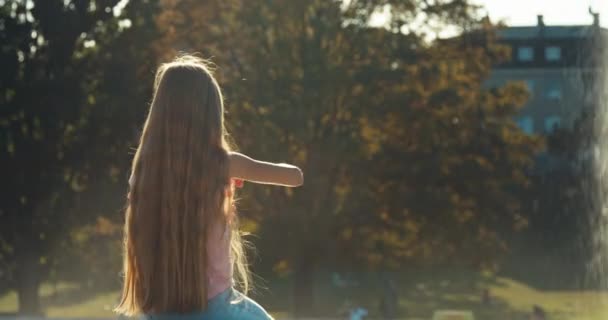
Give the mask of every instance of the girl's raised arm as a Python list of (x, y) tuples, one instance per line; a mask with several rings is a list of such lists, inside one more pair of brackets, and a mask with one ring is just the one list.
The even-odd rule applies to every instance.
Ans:
[(255, 160), (245, 155), (234, 152), (229, 153), (229, 173), (231, 178), (240, 179), (257, 183), (278, 185), (292, 187), (296, 187), (303, 184), (303, 175), (301, 170), (297, 167), (289, 164), (281, 163), (273, 163)]

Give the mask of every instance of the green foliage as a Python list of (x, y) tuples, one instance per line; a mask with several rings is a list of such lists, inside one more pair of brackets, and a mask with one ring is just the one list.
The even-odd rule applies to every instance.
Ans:
[[(528, 97), (523, 87), (512, 85), (492, 90), (483, 89), (483, 82), (493, 65), (506, 57), (506, 50), (496, 44), (493, 25), (479, 17), (475, 7), (463, 1), (435, 4), (419, 1), (351, 1), (347, 4), (335, 1), (261, 2), (198, 2), (185, 0), (164, 8), (159, 24), (168, 32), (161, 41), (167, 46), (203, 52), (205, 56), (213, 56), (219, 67), (218, 71), (227, 95), (229, 121), (236, 140), (245, 152), (260, 158), (291, 161), (303, 167), (306, 178), (305, 186), (295, 191), (257, 187), (246, 190), (243, 213), (260, 221), (258, 246), (262, 248), (262, 260), (285, 272), (294, 271), (296, 276), (296, 300), (305, 306), (312, 297), (311, 290), (306, 288), (312, 270), (319, 265), (394, 267), (406, 262), (435, 262), (441, 257), (491, 267), (498, 253), (507, 248), (501, 232), (525, 227), (527, 222), (518, 199), (529, 184), (526, 172), (543, 143), (519, 130), (512, 119)], [(452, 26), (461, 31), (476, 31), (448, 41), (429, 41), (429, 34), (437, 25)], [(388, 4), (392, 5), (386, 28), (369, 28), (370, 15)], [(424, 13), (431, 18), (414, 27)]]
[[(516, 191), (528, 184), (525, 171), (541, 144), (537, 138), (527, 136), (517, 128), (511, 119), (526, 99), (525, 90), (517, 85), (490, 91), (481, 88), (492, 64), (504, 57), (504, 49), (495, 44), (492, 26), (485, 20), (476, 20), (475, 8), (464, 3), (429, 7), (424, 2), (394, 5), (388, 29), (367, 27), (369, 15), (385, 3), (353, 1), (345, 7), (336, 2), (319, 1), (255, 3), (240, 7), (236, 1), (225, 4), (224, 11), (197, 23), (197, 12), (215, 12), (222, 4), (181, 1), (160, 16), (178, 17), (177, 22), (167, 18), (159, 20), (167, 29), (178, 30), (163, 39), (164, 43), (187, 44), (190, 49), (218, 57), (219, 72), (227, 92), (229, 115), (237, 143), (254, 155), (278, 159), (289, 159), (304, 167), (307, 176), (305, 188), (294, 192), (257, 188), (251, 193), (252, 206), (269, 208), (279, 214), (267, 220), (269, 225), (282, 224), (288, 235), (278, 235), (297, 255), (310, 251), (315, 252), (315, 259), (321, 259), (346, 224), (365, 229), (373, 219), (380, 229), (367, 230), (366, 240), (389, 229), (399, 230), (398, 243), (415, 232), (436, 234), (438, 244), (492, 240), (488, 244), (491, 251), (499, 241), (494, 228), (508, 221), (517, 225), (525, 222), (520, 214)], [(473, 41), (465, 36), (456, 40), (427, 42), (422, 32), (396, 33), (408, 26), (403, 17), (419, 15), (430, 11), (446, 24), (458, 24), (478, 30)], [(433, 225), (445, 217), (464, 226), (451, 232), (410, 231), (418, 222)], [(412, 237), (412, 241), (422, 246), (434, 241)], [(316, 237), (309, 237), (313, 227)]]
[[(0, 63), (3, 67), (0, 84), (0, 165), (3, 170), (0, 197), (0, 254), (3, 282), (17, 289), (20, 301), (20, 311), (24, 313), (39, 313), (37, 285), (50, 274), (56, 274), (55, 266), (61, 258), (69, 257), (74, 245), (69, 238), (70, 230), (119, 208), (114, 182), (125, 175), (127, 144), (131, 140), (127, 132), (133, 132), (133, 118), (138, 109), (128, 107), (143, 98), (133, 99), (135, 95), (144, 96), (149, 85), (137, 85), (144, 66), (139, 60), (145, 47), (133, 41), (138, 35), (143, 42), (156, 29), (147, 27), (145, 32), (138, 31), (153, 15), (154, 3), (150, 1), (138, 2), (139, 13), (128, 4), (121, 17), (114, 12), (119, 0), (75, 1), (51, 0), (29, 1), (3, 1), (0, 11)], [(125, 14), (131, 14), (133, 28), (125, 32)]]
[[(199, 52), (217, 62), (217, 74), (226, 94), (228, 124), (241, 150), (255, 157), (277, 161), (294, 162), (305, 170), (305, 186), (297, 190), (266, 187), (246, 187), (241, 208), (249, 229), (257, 231), (262, 260), (257, 269), (296, 274), (295, 285), (299, 313), (307, 311), (312, 300), (311, 276), (316, 267), (386, 268), (408, 263), (428, 263), (455, 257), (478, 266), (489, 266), (505, 245), (502, 231), (524, 227), (527, 222), (520, 209), (520, 196), (529, 183), (526, 172), (543, 141), (523, 134), (511, 120), (526, 98), (525, 89), (516, 85), (487, 91), (482, 85), (493, 64), (505, 58), (506, 50), (495, 43), (494, 26), (478, 15), (477, 8), (466, 1), (432, 2), (418, 0), (280, 1), (129, 1), (118, 17), (112, 13), (117, 1), (37, 0), (30, 9), (23, 0), (4, 1), (0, 14), (1, 63), (4, 69), (0, 78), (0, 164), (7, 173), (1, 185), (0, 259), (6, 264), (12, 287), (24, 284), (17, 273), (21, 266), (36, 266), (22, 273), (41, 275), (28, 289), (50, 274), (60, 279), (59, 266), (78, 260), (83, 265), (113, 265), (89, 260), (87, 249), (108, 250), (91, 239), (69, 237), (104, 214), (118, 223), (123, 187), (129, 168), (129, 154), (146, 111), (155, 65), (182, 50)], [(370, 28), (370, 17), (385, 7), (390, 13), (385, 28)], [(465, 35), (447, 40), (433, 39), (433, 33), (448, 26)], [(59, 247), (67, 250), (60, 260), (48, 254)], [(99, 238), (112, 243), (115, 234)]]
[[(601, 253), (606, 251), (606, 242), (602, 239), (605, 233), (606, 217), (601, 213), (606, 196), (602, 173), (605, 161), (603, 155), (604, 146), (602, 142), (606, 130), (602, 118), (602, 106), (580, 104), (581, 115), (572, 125), (554, 129), (547, 137), (547, 150), (539, 157), (536, 170), (531, 176), (532, 186), (529, 193), (522, 199), (529, 217), (529, 227), (523, 235), (525, 242), (514, 250), (514, 254), (524, 256), (536, 252), (542, 252), (543, 259), (537, 262), (551, 265), (560, 260), (561, 269), (578, 276), (572, 280), (585, 287), (598, 288), (605, 287), (606, 257)], [(541, 279), (530, 279), (524, 273), (516, 275), (521, 279), (525, 279), (529, 283), (536, 283), (537, 288), (545, 285)]]
[(360, 252), (369, 263), (396, 267), (401, 262), (426, 260), (430, 262), (450, 261), (470, 263), (477, 267), (492, 267), (498, 256), (507, 246), (500, 233), (524, 228), (527, 222), (520, 201), (530, 183), (526, 173), (533, 165), (533, 155), (541, 149), (543, 141), (519, 131), (512, 119), (527, 96), (522, 87), (508, 86), (495, 90), (485, 90), (482, 86), (484, 75), (495, 61), (489, 60), (487, 49), (463, 43), (438, 43), (427, 49), (428, 58), (421, 58), (417, 64), (403, 71), (402, 91), (398, 95), (413, 97), (410, 102), (390, 104), (385, 112), (372, 115), (364, 122), (364, 138), (368, 145), (367, 161), (374, 164), (358, 184), (367, 184), (367, 190), (359, 190), (364, 208), (375, 213), (360, 221), (350, 219), (352, 232), (345, 235), (346, 245), (352, 248), (361, 247), (368, 249)]

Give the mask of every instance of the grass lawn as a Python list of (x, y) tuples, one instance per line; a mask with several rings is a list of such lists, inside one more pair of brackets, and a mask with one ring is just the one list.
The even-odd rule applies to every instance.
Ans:
[(519, 311), (529, 311), (534, 303), (543, 306), (549, 313), (549, 319), (595, 320), (608, 319), (608, 292), (580, 291), (539, 291), (529, 287), (522, 283), (517, 282), (510, 279), (499, 278), (496, 285), (491, 289), (494, 295), (508, 304), (510, 308)]
[[(540, 305), (547, 311), (550, 320), (608, 320), (608, 292), (580, 291), (541, 291), (509, 278), (498, 277), (482, 281), (481, 277), (467, 280), (467, 285), (453, 277), (430, 276), (407, 280), (398, 280), (403, 284), (400, 288), (400, 308), (406, 315), (406, 319), (430, 319), (434, 309), (460, 309), (473, 310), (477, 319), (504, 320), (525, 319), (534, 304)], [(118, 297), (118, 292), (87, 294), (74, 285), (62, 284), (54, 288), (48, 284), (41, 287), (41, 300), (49, 317), (116, 317), (111, 311)], [(341, 294), (333, 289), (320, 287), (316, 288), (318, 308), (325, 311), (328, 317), (337, 317), (338, 306), (346, 299), (369, 308), (372, 316), (377, 316), (377, 291), (363, 285), (356, 288), (352, 288)], [(259, 301), (269, 309), (279, 319), (288, 317), (285, 295), (289, 294), (288, 286), (270, 286), (270, 290), (262, 290)], [(11, 292), (0, 297), (0, 312), (15, 312), (17, 305), (15, 293)], [(493, 298), (489, 306), (482, 305), (479, 292), (480, 284), (489, 289)], [(280, 296), (284, 297), (273, 303), (272, 298)]]
[[(118, 297), (118, 292), (91, 294), (83, 293), (78, 286), (73, 284), (61, 283), (55, 287), (48, 284), (42, 285), (40, 289), (41, 302), (45, 310), (46, 317), (74, 317), (79, 318), (88, 317), (92, 318), (101, 317), (115, 317), (111, 310), (115, 304)], [(0, 313), (5, 312), (15, 312), (17, 309), (17, 297), (15, 292), (10, 292), (0, 297)]]

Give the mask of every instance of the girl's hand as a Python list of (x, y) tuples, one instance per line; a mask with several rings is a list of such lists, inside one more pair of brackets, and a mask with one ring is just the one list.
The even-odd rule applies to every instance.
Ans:
[(231, 181), (229, 185), (227, 187), (225, 191), (225, 196), (229, 198), (231, 198), (234, 196), (235, 188), (242, 188), (243, 186), (244, 181), (240, 179), (231, 179)]
[(303, 184), (303, 175), (301, 170), (297, 167), (289, 164), (279, 163), (273, 163), (255, 160), (245, 155), (231, 151), (229, 161), (229, 175), (234, 179), (246, 180), (257, 183), (277, 185), (291, 187), (296, 187)]

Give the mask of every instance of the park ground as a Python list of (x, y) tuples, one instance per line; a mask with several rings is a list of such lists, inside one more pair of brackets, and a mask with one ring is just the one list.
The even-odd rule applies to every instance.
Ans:
[[(526, 319), (533, 305), (541, 306), (548, 312), (548, 320), (608, 320), (608, 292), (603, 291), (565, 290), (546, 290), (535, 288), (527, 284), (508, 277), (477, 274), (473, 276), (456, 273), (429, 274), (419, 274), (415, 277), (401, 275), (397, 281), (399, 289), (399, 307), (403, 315), (402, 319), (430, 319), (434, 310), (443, 309), (472, 310), (476, 318), (496, 320)], [(100, 292), (94, 293), (95, 290), (81, 288), (77, 285), (64, 283), (54, 285), (44, 284), (41, 289), (42, 303), (48, 317), (103, 318), (115, 317), (111, 309), (118, 298), (118, 291)], [(319, 284), (315, 286), (316, 306), (318, 312), (328, 318), (345, 318), (343, 311), (346, 300), (352, 305), (364, 306), (370, 310), (370, 318), (380, 318), (378, 309), (381, 294), (379, 288), (370, 286), (364, 281), (341, 288), (332, 285), (327, 276), (324, 281), (319, 278)], [(278, 319), (289, 319), (289, 300), (290, 286), (288, 280), (277, 280), (269, 282), (259, 281), (257, 292), (253, 296), (262, 304)], [(15, 312), (17, 305), (15, 292), (5, 292), (0, 298), (0, 312)], [(489, 289), (492, 298), (489, 304), (482, 303), (481, 292), (483, 287)]]

